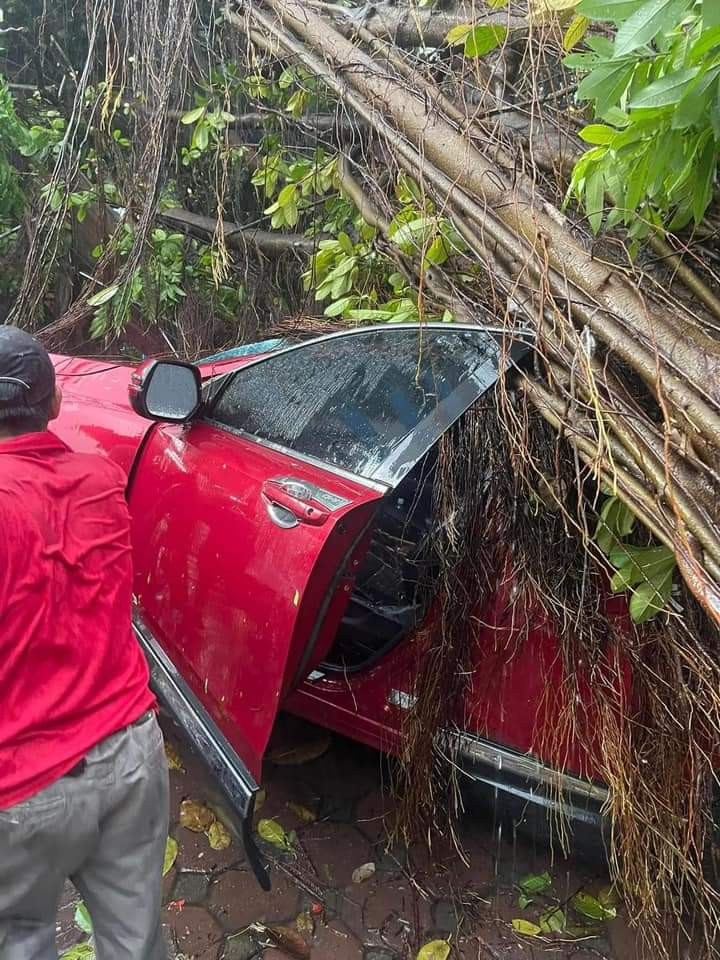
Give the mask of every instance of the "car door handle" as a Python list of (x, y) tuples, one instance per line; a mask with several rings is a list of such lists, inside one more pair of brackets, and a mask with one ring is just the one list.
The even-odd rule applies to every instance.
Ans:
[(330, 511), (315, 500), (311, 490), (299, 481), (283, 480), (270, 480), (263, 483), (262, 492), (271, 520), (279, 526), (286, 528), (294, 527), (299, 523), (303, 523), (316, 526), (324, 524), (330, 515)]

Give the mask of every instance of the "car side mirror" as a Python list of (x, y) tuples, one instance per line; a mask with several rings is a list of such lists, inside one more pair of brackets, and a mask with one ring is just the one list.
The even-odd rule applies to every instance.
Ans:
[(154, 420), (174, 422), (184, 422), (190, 419), (197, 411), (201, 403), (201, 379), (199, 371), (194, 365), (181, 361), (171, 360), (149, 360), (142, 364), (133, 372), (129, 386), (129, 397), (132, 408), (142, 417)]

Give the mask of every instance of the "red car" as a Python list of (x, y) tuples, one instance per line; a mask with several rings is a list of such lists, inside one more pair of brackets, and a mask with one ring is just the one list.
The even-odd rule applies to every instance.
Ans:
[[(428, 616), (416, 586), (432, 513), (431, 481), (439, 437), (511, 366), (528, 361), (532, 344), (518, 341), (508, 350), (498, 330), (428, 323), (352, 330), (287, 347), (278, 341), (226, 354), (198, 365), (152, 360), (139, 367), (64, 357), (54, 358), (65, 401), (56, 430), (74, 449), (104, 453), (128, 471), (136, 573), (136, 629), (150, 662), (156, 692), (208, 764), (244, 824), (249, 824), (267, 745), (279, 710), (286, 710), (383, 751), (395, 751), (413, 687), (413, 637)], [(544, 626), (537, 627), (523, 655), (499, 664), (495, 632), (512, 630), (501, 586), (478, 631), (479, 668), (457, 716), (471, 718), (459, 742), (469, 776), (525, 803), (556, 804), (551, 786), (563, 785), (568, 813), (595, 824), (607, 791), (595, 782), (587, 757), (569, 749), (567, 769), (559, 773), (532, 752), (542, 733), (544, 693), (549, 674), (560, 669), (556, 641)], [(261, 883), (268, 883), (246, 826), (245, 843)]]

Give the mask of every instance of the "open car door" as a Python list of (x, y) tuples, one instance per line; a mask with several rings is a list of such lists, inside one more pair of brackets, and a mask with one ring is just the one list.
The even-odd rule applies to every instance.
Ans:
[[(283, 700), (327, 653), (352, 592), (354, 576), (370, 538), (377, 505), (461, 414), (494, 383), (520, 344), (506, 352), (496, 336), (482, 328), (439, 325), (374, 327), (332, 335), (264, 356), (206, 385), (204, 411), (189, 425), (160, 425), (151, 433), (135, 470), (130, 492), (136, 571), (137, 628), (151, 662), (156, 686), (165, 685), (165, 699), (177, 714), (179, 697), (185, 728), (205, 727), (194, 737), (242, 816), (249, 817), (267, 743)], [(228, 764), (235, 767), (234, 780), (222, 771)]]

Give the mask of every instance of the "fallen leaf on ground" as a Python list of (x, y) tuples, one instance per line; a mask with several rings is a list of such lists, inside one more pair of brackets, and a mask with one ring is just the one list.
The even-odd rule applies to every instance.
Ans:
[(215, 819), (214, 813), (206, 806), (197, 801), (189, 800), (185, 800), (181, 803), (179, 819), (181, 825), (192, 832), (201, 833), (208, 831)]
[(270, 937), (281, 950), (298, 960), (308, 960), (311, 955), (311, 948), (301, 934), (297, 931), (287, 927), (281, 926), (267, 927), (267, 931)]
[(315, 929), (315, 923), (312, 916), (307, 911), (298, 915), (296, 919), (296, 925), (298, 932), (310, 938), (313, 936)]
[(268, 759), (276, 765), (300, 765), (311, 762), (322, 756), (330, 748), (331, 737), (328, 735), (287, 750), (281, 748), (269, 754)]
[(89, 935), (92, 933), (92, 923), (87, 906), (82, 900), (75, 910), (74, 921), (81, 931)]
[(417, 956), (417, 960), (447, 960), (450, 954), (451, 949), (449, 943), (445, 940), (435, 940), (425, 944), (420, 950)]
[(286, 805), (290, 811), (304, 823), (313, 823), (316, 819), (315, 813), (305, 806), (288, 801)]
[(615, 918), (617, 914), (616, 908), (610, 905), (606, 906), (593, 896), (587, 893), (579, 893), (572, 899), (572, 906), (581, 915), (595, 921), (601, 921)]
[(162, 876), (164, 877), (167, 875), (174, 865), (178, 854), (178, 845), (176, 840), (172, 837), (168, 837), (166, 844)]
[(186, 772), (179, 753), (173, 744), (165, 740), (165, 752), (169, 769), (184, 773)]
[(223, 850), (231, 845), (232, 838), (230, 833), (222, 822), (215, 820), (210, 826), (207, 831), (207, 835), (210, 847), (214, 850), (218, 851)]
[(358, 884), (362, 883), (373, 877), (376, 871), (376, 866), (374, 862), (368, 862), (355, 869), (352, 874), (352, 882)]
[(275, 820), (271, 819), (261, 819), (258, 824), (257, 829), (258, 835), (265, 841), (279, 848), (288, 850), (291, 844), (288, 836), (282, 825)]
[(527, 895), (533, 895), (542, 893), (549, 889), (552, 885), (552, 878), (548, 872), (538, 875), (528, 875), (520, 880), (519, 886), (523, 893)]
[(541, 933), (541, 928), (536, 924), (523, 919), (512, 919), (512, 928), (518, 933), (524, 936), (535, 937)]
[(91, 944), (87, 943), (83, 943), (75, 946), (66, 951), (61, 955), (60, 960), (95, 960), (96, 956), (95, 952)]
[(185, 904), (185, 899), (181, 899), (179, 900), (168, 902), (167, 909), (175, 912), (180, 913), (183, 911)]
[(610, 885), (601, 889), (598, 894), (598, 899), (604, 908), (617, 908), (621, 902), (619, 895), (615, 887)]
[(564, 930), (566, 922), (566, 918), (564, 912), (561, 908), (557, 907), (547, 911), (539, 918), (539, 924), (541, 932), (546, 934), (560, 932)]
[(523, 893), (521, 893), (518, 899), (518, 905), (520, 909), (525, 909), (535, 901), (530, 897)]

